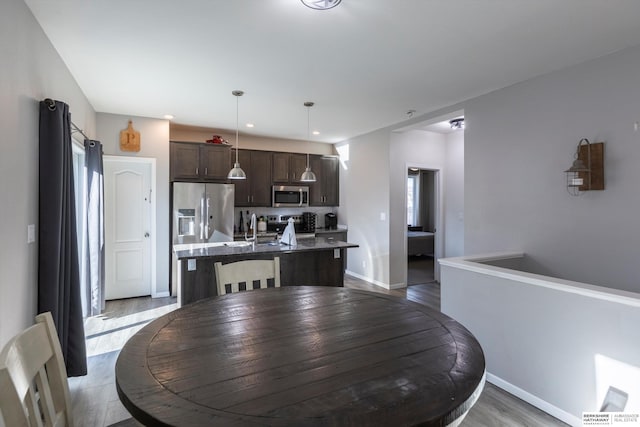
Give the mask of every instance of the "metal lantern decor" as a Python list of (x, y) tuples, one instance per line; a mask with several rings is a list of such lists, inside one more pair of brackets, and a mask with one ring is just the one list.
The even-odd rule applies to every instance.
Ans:
[(604, 142), (592, 144), (586, 138), (582, 138), (579, 142), (575, 152), (573, 164), (570, 168), (564, 171), (566, 178), (566, 190), (573, 196), (581, 195), (584, 191), (599, 190), (604, 190), (604, 184), (603, 162), (604, 152)]

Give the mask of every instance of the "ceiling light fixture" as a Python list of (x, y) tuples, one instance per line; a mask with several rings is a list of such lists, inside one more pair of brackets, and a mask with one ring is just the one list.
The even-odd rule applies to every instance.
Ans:
[[(309, 153), (307, 153), (307, 165), (305, 170), (301, 176), (300, 182), (315, 182), (316, 178), (315, 174), (311, 171), (309, 163)], [(308, 118), (307, 123), (307, 142), (310, 142), (310, 109), (314, 104), (314, 102), (305, 102), (304, 105), (307, 109), (307, 114)]]
[(252, 123), (247, 123), (246, 126), (248, 128), (254, 128), (254, 124)]
[(239, 143), (239, 97), (245, 93), (239, 90), (235, 90), (231, 92), (236, 98), (236, 153), (234, 166), (228, 174), (227, 178), (235, 180), (246, 179), (246, 175), (240, 166), (238, 159)]
[(310, 8), (318, 10), (327, 10), (332, 8), (336, 6), (341, 3), (341, 0), (301, 0), (304, 5)]
[(174, 119), (174, 116), (170, 114), (165, 114), (163, 117), (165, 118), (163, 119), (170, 120)]
[(464, 129), (465, 125), (464, 122), (464, 118), (457, 118), (449, 121), (450, 127), (451, 125), (451, 129)]

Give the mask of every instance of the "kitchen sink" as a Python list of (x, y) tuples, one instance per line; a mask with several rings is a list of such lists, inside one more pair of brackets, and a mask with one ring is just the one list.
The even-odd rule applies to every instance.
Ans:
[(226, 246), (231, 247), (244, 247), (249, 246), (253, 243), (252, 242), (244, 241), (235, 241), (231, 242), (227, 242), (223, 244)]

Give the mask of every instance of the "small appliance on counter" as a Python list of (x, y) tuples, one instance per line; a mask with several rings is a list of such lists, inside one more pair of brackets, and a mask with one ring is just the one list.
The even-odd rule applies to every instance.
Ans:
[(259, 218), (258, 225), (258, 232), (266, 232), (267, 230), (267, 224), (266, 220), (264, 216), (260, 216)]
[(303, 231), (308, 232), (315, 232), (316, 226), (316, 219), (317, 215), (315, 213), (311, 212), (303, 212), (302, 215), (302, 227)]
[(334, 213), (329, 213), (325, 214), (325, 229), (337, 229), (337, 215)]

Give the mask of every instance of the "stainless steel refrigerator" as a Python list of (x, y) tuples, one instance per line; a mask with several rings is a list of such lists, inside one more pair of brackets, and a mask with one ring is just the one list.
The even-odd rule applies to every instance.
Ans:
[[(234, 184), (228, 184), (188, 183), (177, 182), (173, 184), (172, 205), (172, 245), (181, 244), (215, 242), (233, 241), (234, 227)], [(172, 250), (172, 294), (176, 296), (176, 275), (177, 261)]]

